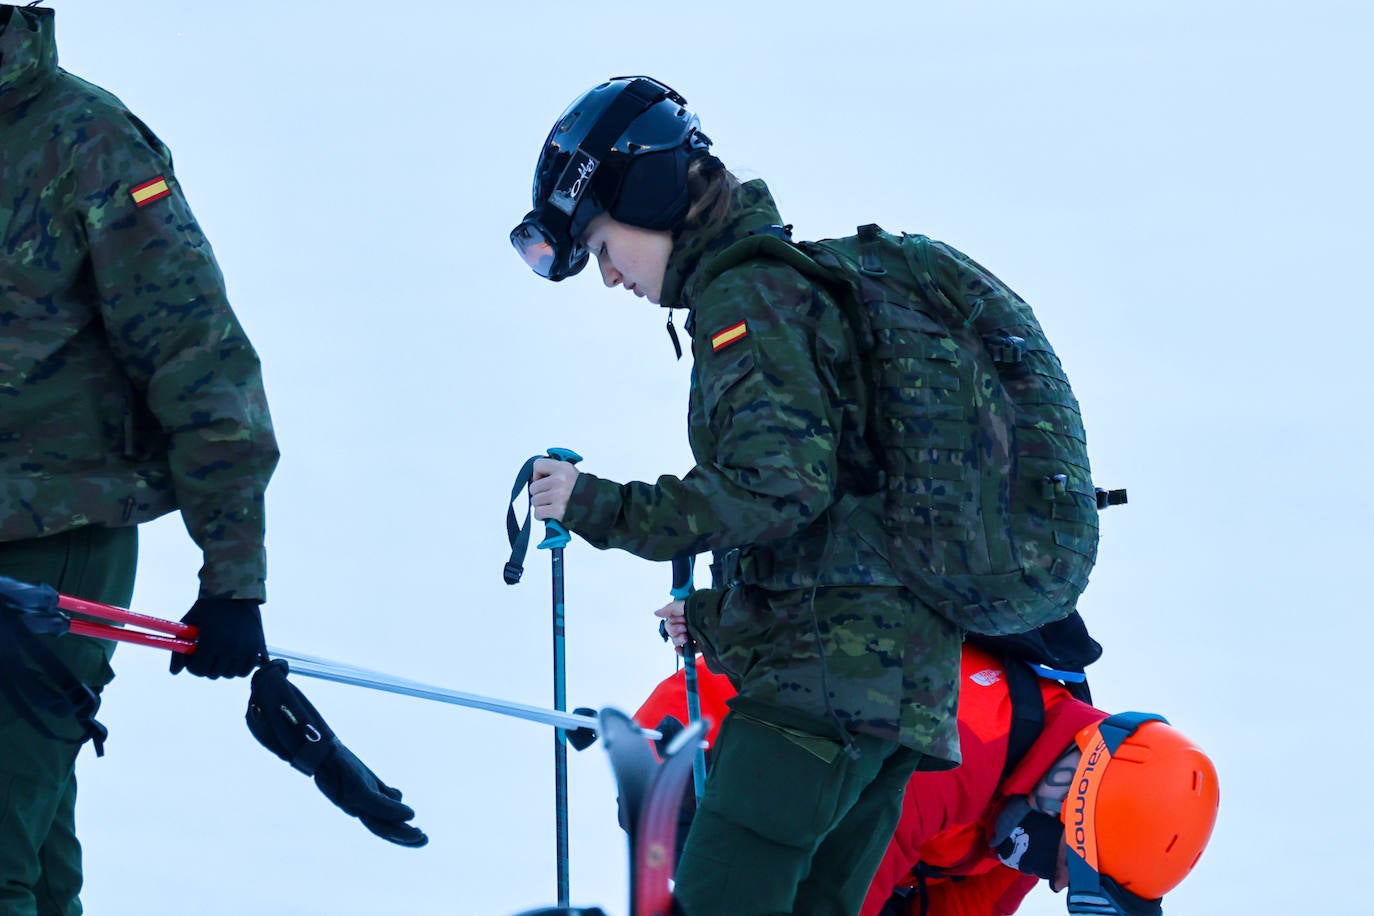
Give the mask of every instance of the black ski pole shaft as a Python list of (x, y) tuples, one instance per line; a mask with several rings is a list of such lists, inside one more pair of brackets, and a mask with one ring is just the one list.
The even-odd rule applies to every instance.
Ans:
[[(546, 521), (546, 538), (536, 547), (550, 550), (552, 575), (552, 620), (554, 707), (559, 712), (566, 711), (565, 612), (564, 547), (571, 541), (567, 529), (558, 521)], [(556, 859), (557, 902), (560, 907), (570, 906), (568, 798), (567, 779), (567, 737), (564, 729), (556, 727), (554, 750), (555, 776)], [(569, 449), (550, 448), (547, 457), (574, 464), (582, 458)]]
[[(688, 710), (689, 725), (695, 725), (701, 721), (700, 701), (696, 665), (696, 646), (689, 633), (683, 646), (684, 664), (684, 673)], [(673, 599), (685, 601), (694, 589), (693, 574), (694, 557), (679, 557), (672, 561), (673, 585), (670, 594)], [(692, 768), (694, 794), (699, 801), (704, 794), (706, 777), (704, 750), (699, 744), (694, 750)]]

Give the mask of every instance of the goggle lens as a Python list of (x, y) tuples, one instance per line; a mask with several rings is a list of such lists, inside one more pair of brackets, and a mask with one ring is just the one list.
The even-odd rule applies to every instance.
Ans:
[(556, 260), (556, 251), (552, 240), (539, 224), (527, 219), (512, 231), (510, 237), (512, 244), (525, 262), (538, 275), (550, 280), (553, 274)]

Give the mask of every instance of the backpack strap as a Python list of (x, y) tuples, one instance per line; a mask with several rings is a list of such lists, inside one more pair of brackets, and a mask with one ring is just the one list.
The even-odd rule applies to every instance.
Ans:
[(747, 261), (764, 258), (780, 261), (808, 276), (829, 284), (834, 284), (839, 278), (814, 260), (790, 239), (790, 226), (770, 225), (752, 231), (749, 235), (728, 246), (700, 267), (700, 284), (707, 285), (724, 272)]
[(1008, 654), (1004, 654), (1002, 658), (1011, 702), (1011, 719), (1006, 758), (999, 782), (1008, 778), (1030, 749), (1043, 729), (1045, 718), (1044, 700), (1040, 688), (1040, 677), (1029, 664)]

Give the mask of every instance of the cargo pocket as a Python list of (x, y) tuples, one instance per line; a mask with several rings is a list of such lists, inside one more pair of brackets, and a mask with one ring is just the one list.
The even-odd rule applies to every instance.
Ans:
[(783, 729), (734, 712), (723, 723), (716, 749), (717, 754), (703, 806), (727, 821), (746, 828), (773, 843), (805, 849), (812, 848), (833, 825), (845, 770), (838, 742), (814, 736), (792, 736)]

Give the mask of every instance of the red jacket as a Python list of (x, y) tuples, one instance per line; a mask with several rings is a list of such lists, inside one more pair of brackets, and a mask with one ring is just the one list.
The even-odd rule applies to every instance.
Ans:
[[(1005, 867), (996, 858), (988, 842), (991, 827), (1006, 798), (1027, 793), (1069, 745), (1082, 727), (1105, 718), (1107, 714), (1073, 698), (1059, 683), (1043, 681), (1041, 687), (1045, 703), (1045, 723), (1042, 732), (1009, 777), (998, 785), (1006, 754), (1011, 717), (1010, 700), (1002, 664), (982, 651), (966, 645), (963, 650), (958, 724), (963, 764), (954, 770), (914, 774), (905, 794), (901, 818), (871, 886), (860, 916), (876, 915), (897, 887), (914, 884), (910, 874), (918, 862), (933, 866), (962, 879), (927, 878), (928, 916), (1010, 916), (1038, 880)], [(634, 717), (641, 725), (654, 728), (665, 714), (687, 720), (684, 679), (681, 671), (660, 684)], [(725, 703), (733, 693), (726, 679), (698, 666), (702, 714), (717, 725), (727, 711)], [(919, 899), (913, 892), (910, 913), (920, 913)]]
[[(679, 669), (676, 673), (660, 682), (633, 717), (641, 727), (655, 729), (665, 716), (673, 716), (685, 725), (688, 719), (685, 685), (685, 669)], [(706, 737), (708, 745), (713, 746), (723, 717), (728, 712), (727, 701), (736, 694), (727, 677), (710, 671), (699, 657), (696, 664), (701, 713), (711, 721)]]

